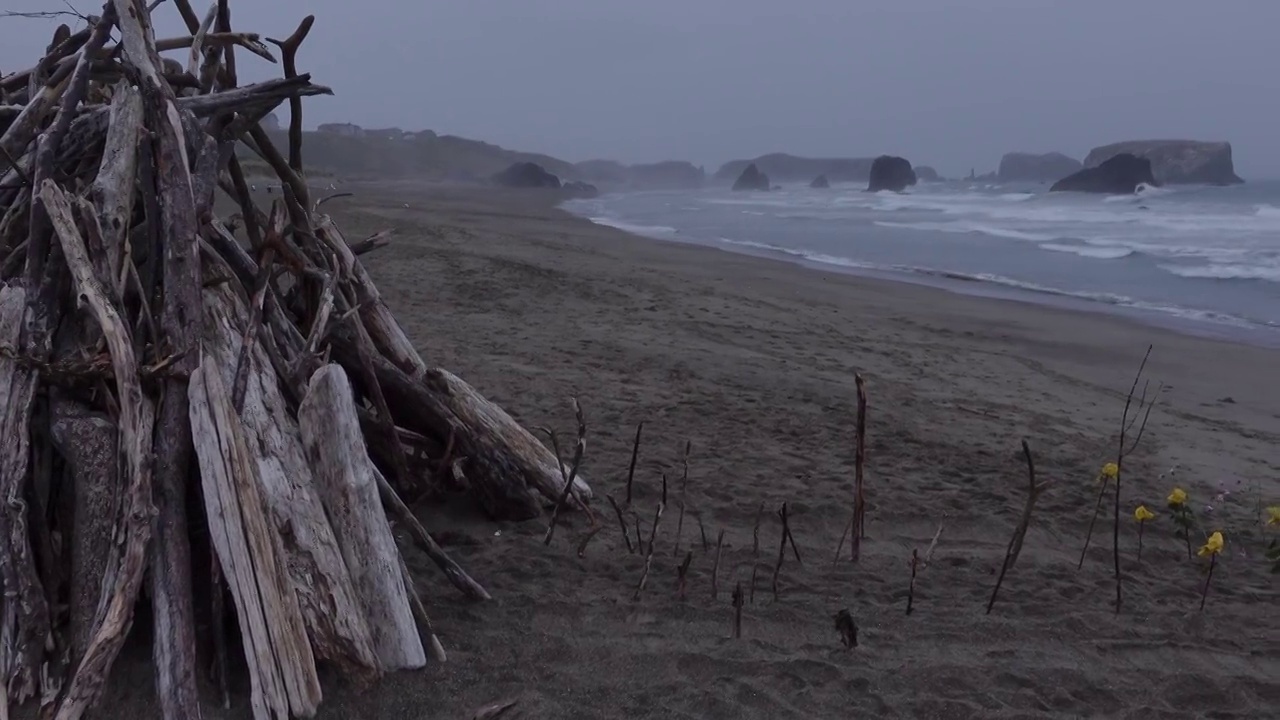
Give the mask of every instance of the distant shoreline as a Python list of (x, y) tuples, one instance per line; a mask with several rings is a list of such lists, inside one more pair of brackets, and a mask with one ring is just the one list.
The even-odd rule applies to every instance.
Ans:
[(1280, 329), (1261, 326), (1249, 328), (1217, 321), (1175, 316), (1153, 310), (1085, 299), (1049, 292), (1000, 285), (960, 274), (915, 272), (824, 263), (781, 250), (727, 242), (716, 242), (676, 233), (662, 234), (647, 234), (637, 228), (625, 227), (598, 221), (578, 211), (574, 200), (547, 196), (548, 203), (580, 220), (649, 241), (709, 248), (733, 254), (780, 262), (818, 272), (931, 288), (970, 297), (1023, 304), (1120, 319), (1149, 327), (1172, 331), (1186, 336), (1271, 349), (1280, 349)]

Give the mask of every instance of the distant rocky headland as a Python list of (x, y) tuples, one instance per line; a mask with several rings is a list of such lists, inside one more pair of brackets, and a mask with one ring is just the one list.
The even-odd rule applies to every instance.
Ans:
[(733, 183), (749, 165), (754, 165), (774, 182), (811, 182), (820, 175), (825, 176), (830, 183), (849, 182), (867, 182), (875, 157), (859, 158), (809, 158), (780, 153), (772, 153), (752, 159), (730, 161), (721, 166), (713, 176), (713, 180), (722, 185)]
[(1114, 157), (1126, 155), (1149, 160), (1156, 184), (1189, 184), (1230, 185), (1244, 182), (1234, 172), (1231, 143), (1187, 140), (1136, 140), (1108, 144), (1091, 150), (1082, 163), (1060, 152), (1041, 154), (1014, 152), (1003, 155), (997, 173), (980, 176), (971, 174), (970, 179), (1006, 182), (1034, 182), (1055, 183), (1086, 169), (1096, 168)]
[(1056, 182), (1083, 169), (1081, 161), (1059, 152), (1040, 154), (1020, 152), (1011, 152), (1002, 156), (996, 176), (1001, 182)]
[[(353, 177), (407, 178), (484, 183), (517, 164), (533, 163), (563, 183), (579, 183), (605, 191), (650, 190), (685, 190), (701, 188), (710, 181), (722, 187), (733, 185), (750, 165), (770, 183), (803, 183), (818, 186), (840, 183), (869, 183), (876, 157), (803, 157), (780, 152), (727, 162), (712, 175), (693, 163), (675, 160), (643, 164), (629, 164), (602, 159), (573, 163), (543, 154), (515, 151), (482, 141), (428, 131), (408, 131), (393, 127), (372, 129), (349, 123), (327, 123), (303, 134), (308, 167), (316, 172)], [(1062, 152), (1041, 153), (1009, 152), (1001, 158), (998, 171), (981, 174), (970, 171), (969, 181), (1055, 183), (1084, 169), (1095, 168), (1121, 153), (1149, 160), (1156, 183), (1227, 185), (1243, 182), (1234, 170), (1231, 143), (1187, 140), (1136, 140), (1113, 143), (1092, 149), (1082, 162)], [(912, 171), (918, 181), (937, 181), (939, 173), (927, 166), (913, 166)], [(283, 129), (273, 115), (262, 121), (269, 133), (283, 135)]]
[(612, 160), (591, 160), (577, 163), (574, 167), (580, 177), (605, 189), (612, 190), (667, 190), (696, 189), (702, 187), (706, 179), (706, 174), (703, 168), (684, 161), (667, 161), (655, 163), (626, 165)]
[[(449, 135), (440, 135), (430, 130), (408, 131), (398, 128), (366, 128), (350, 123), (327, 123), (303, 134), (308, 169), (353, 178), (368, 177), (418, 179), (460, 182), (489, 183), (498, 175), (517, 165), (532, 163), (575, 192), (584, 193), (587, 185), (610, 191), (631, 190), (692, 189), (701, 188), (706, 179), (706, 170), (689, 162), (675, 161), (629, 165), (610, 160), (596, 160), (574, 163), (543, 154), (515, 151), (482, 141)], [(269, 133), (283, 137), (284, 131), (273, 115), (262, 122)]]
[(1114, 143), (1093, 149), (1086, 157), (1084, 167), (1096, 167), (1111, 158), (1121, 154), (1129, 154), (1150, 160), (1155, 179), (1162, 184), (1192, 184), (1225, 185), (1239, 184), (1244, 182), (1234, 171), (1231, 145), (1227, 142), (1209, 142), (1186, 140), (1140, 140)]

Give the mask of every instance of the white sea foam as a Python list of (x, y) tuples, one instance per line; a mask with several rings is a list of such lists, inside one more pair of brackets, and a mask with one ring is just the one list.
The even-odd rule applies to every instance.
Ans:
[(679, 232), (675, 227), (657, 225), (646, 225), (634, 224), (607, 217), (590, 217), (589, 220), (595, 224), (607, 226), (638, 235), (664, 237), (675, 235)]
[[(987, 284), (1221, 322), (1280, 324), (1273, 283), (1280, 283), (1280, 192), (1262, 185), (1237, 188), (1143, 188), (1134, 195), (1108, 197), (1073, 193), (1023, 192), (1016, 184), (985, 189), (939, 182), (915, 188), (909, 193), (869, 193), (852, 185), (817, 194), (804, 189), (766, 193), (733, 193), (717, 190), (657, 197), (607, 196), (578, 208), (597, 222), (652, 237), (753, 250), (815, 264), (872, 272), (895, 272)], [(1202, 307), (1186, 308), (1164, 298), (1195, 298)]]
[(1136, 251), (1130, 248), (1081, 245), (1069, 245), (1053, 243), (1040, 244), (1041, 249), (1058, 252), (1075, 254), (1087, 258), (1106, 260), (1125, 258), (1133, 255)]
[(1280, 266), (1274, 265), (1209, 264), (1196, 266), (1170, 265), (1161, 265), (1160, 268), (1180, 277), (1189, 278), (1228, 280), (1261, 280), (1275, 282), (1280, 282)]

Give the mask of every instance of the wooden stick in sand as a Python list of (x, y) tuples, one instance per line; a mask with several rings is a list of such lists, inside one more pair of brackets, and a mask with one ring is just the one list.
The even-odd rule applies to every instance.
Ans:
[(932, 560), (933, 554), (939, 541), (943, 528), (943, 524), (940, 523), (922, 561), (922, 566), (927, 567)]
[(686, 585), (687, 573), (692, 560), (692, 552), (691, 550), (686, 553), (686, 555), (681, 565), (677, 567), (678, 583), (677, 595), (678, 599), (683, 600), (686, 598)]
[(720, 530), (718, 537), (711, 578), (711, 596), (714, 601), (718, 598), (718, 570), (720, 563), (724, 537), (724, 530)]
[(779, 577), (781, 568), (785, 559), (785, 552), (788, 539), (790, 535), (788, 525), (787, 503), (784, 502), (778, 513), (781, 519), (782, 525), (781, 537), (778, 558), (774, 570), (772, 582), (772, 590), (775, 602), (778, 598)]
[(918, 566), (920, 562), (917, 549), (913, 549), (910, 565), (910, 580), (907, 605), (905, 614), (909, 615), (913, 612), (914, 590)]
[(651, 568), (657, 533), (666, 503), (667, 497), (667, 484), (665, 475), (663, 475), (662, 497), (658, 505), (651, 531), (643, 572), (633, 597), (633, 601), (638, 601), (647, 581)]
[(580, 559), (585, 558), (588, 543), (605, 527), (601, 524), (597, 524), (596, 526), (589, 529), (583, 536), (579, 542), (577, 550), (577, 555)]
[(753, 557), (759, 557), (759, 529), (764, 509), (764, 502), (762, 501), (759, 506), (756, 515), (753, 530)]
[(759, 562), (753, 562), (752, 576), (750, 582), (750, 603), (754, 605), (754, 594), (757, 582), (756, 583), (759, 566)]
[(614, 509), (618, 519), (622, 537), (626, 545), (629, 554), (634, 554), (636, 551), (631, 541), (627, 525), (621, 508), (616, 501), (611, 495), (605, 496)]
[[(571, 402), (574, 408), (577, 425), (577, 438), (572, 468), (566, 472), (563, 462), (559, 462), (559, 466), (564, 485), (553, 512), (544, 540), (544, 545), (550, 545), (559, 516), (572, 491), (585, 449), (586, 424), (581, 406), (576, 398), (572, 398)], [(547, 433), (551, 436), (557, 459), (560, 457), (554, 433)]]
[(1035, 503), (1038, 498), (1049, 485), (1051, 481), (1037, 483), (1033, 457), (1028, 442), (1024, 439), (1021, 444), (1028, 467), (1029, 483), (1029, 495), (1020, 521), (1015, 530), (1007, 548), (1001, 570), (986, 609), (986, 614), (990, 614), (1007, 571), (1014, 565), (1020, 553), (1025, 535), (1028, 529)]
[(865, 536), (865, 511), (866, 505), (864, 480), (866, 421), (867, 399), (864, 380), (858, 373), (855, 377), (857, 396), (857, 414), (855, 460), (855, 488), (854, 511), (851, 528), (851, 559), (856, 562), (860, 558), (861, 541)]
[(788, 518), (784, 517), (783, 520), (783, 530), (786, 535), (788, 544), (792, 550), (794, 556), (798, 564), (803, 565), (803, 563), (795, 540), (791, 530)]
[(708, 551), (708, 542), (703, 522), (702, 515), (699, 511), (696, 515), (699, 527), (702, 549), (704, 553)]
[(1142, 377), (1153, 348), (1149, 345), (1137, 372), (1127, 397), (1122, 417), (1117, 454), (1113, 514), (1113, 553), (1115, 588), (1115, 613), (1119, 613), (1122, 606), (1122, 590), (1123, 578), (1121, 566), (1121, 555), (1119, 542), (1121, 515), (1121, 483), (1124, 459), (1137, 448), (1143, 436), (1152, 410), (1158, 398), (1162, 385), (1157, 388), (1157, 397), (1147, 403), (1147, 390), (1145, 386), (1139, 404), (1139, 409), (1146, 405), (1141, 424), (1136, 437), (1128, 447), (1126, 433), (1132, 427), (1129, 414), (1137, 387)]
[(866, 409), (867, 401), (864, 381), (860, 374), (855, 374), (855, 380), (857, 391), (857, 409), (855, 439), (855, 473), (853, 513), (843, 532), (836, 549), (833, 565), (837, 563), (845, 541), (852, 533), (851, 546), (851, 560), (855, 562), (859, 559), (861, 540), (865, 535), (864, 519), (865, 515), (865, 502), (864, 477), (866, 417)]
[(687, 501), (687, 489), (689, 462), (689, 458), (691, 451), (691, 441), (687, 440), (684, 452), (682, 466), (683, 464), (680, 492), (680, 509), (678, 517), (677, 528), (673, 550), (673, 557), (678, 556), (681, 542), (683, 523)]
[(629, 465), (626, 489), (625, 505), (629, 507), (633, 499), (633, 482), (644, 423), (641, 421), (637, 425), (633, 447)]
[(1104, 477), (1098, 494), (1094, 512), (1087, 530), (1086, 537), (1077, 565), (1077, 570), (1081, 570), (1089, 547), (1095, 526), (1107, 489), (1107, 482)]
[(736, 585), (732, 597), (732, 602), (734, 609), (733, 638), (737, 639), (741, 638), (742, 613), (743, 601), (743, 592), (740, 580)]

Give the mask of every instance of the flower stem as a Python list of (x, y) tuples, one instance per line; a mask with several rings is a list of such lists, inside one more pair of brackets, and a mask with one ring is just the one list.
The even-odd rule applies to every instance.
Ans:
[(1204, 610), (1207, 594), (1215, 567), (1216, 563), (1216, 553), (1210, 555), (1210, 564), (1204, 586), (1202, 592), (1202, 597), (1200, 605), (1200, 611)]
[(1092, 534), (1095, 526), (1106, 491), (1106, 483), (1104, 479), (1102, 488), (1100, 489), (1094, 513), (1089, 526), (1078, 564), (1077, 570), (1081, 569), (1090, 543)]
[(1145, 524), (1145, 520), (1139, 521), (1139, 530), (1138, 543), (1137, 560), (1140, 564), (1143, 547), (1143, 535)]
[(1190, 540), (1191, 521), (1188, 513), (1185, 509), (1182, 511), (1184, 538), (1186, 545), (1188, 559), (1193, 558)]

